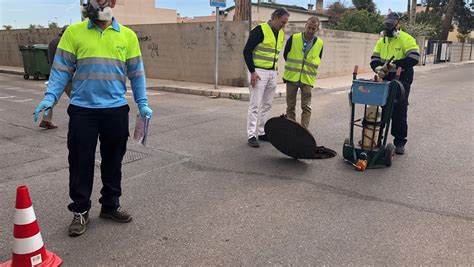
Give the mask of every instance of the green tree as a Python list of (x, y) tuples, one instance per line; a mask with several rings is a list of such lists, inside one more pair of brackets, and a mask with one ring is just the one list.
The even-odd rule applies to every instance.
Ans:
[(378, 33), (383, 30), (383, 23), (384, 17), (377, 13), (373, 13), (363, 9), (359, 10), (355, 9), (356, 10), (351, 10), (343, 14), (340, 23), (334, 28), (337, 30), (351, 31), (355, 32), (374, 33)]
[(357, 10), (367, 10), (368, 12), (375, 13), (376, 11), (376, 6), (373, 1), (374, 0), (353, 0), (352, 2), (354, 6)]
[(7, 29), (7, 31), (12, 29), (13, 27), (10, 25), (4, 25), (2, 26), (6, 31)]
[(30, 24), (28, 28), (29, 29), (35, 29), (36, 27), (36, 25), (34, 24)]
[[(439, 13), (434, 10), (429, 10), (431, 11), (418, 13), (416, 16), (416, 23), (414, 24), (423, 24), (431, 26), (433, 30), (430, 34), (426, 35), (431, 39), (439, 39), (440, 37), (443, 20), (440, 17)], [(405, 27), (408, 23), (402, 23)]]
[(59, 28), (58, 24), (55, 22), (51, 22), (48, 24), (48, 28), (54, 29)]
[(328, 25), (329, 23), (329, 28), (333, 28), (338, 24), (341, 19), (342, 15), (347, 11), (350, 10), (344, 5), (345, 4), (338, 1), (337, 1), (328, 6), (327, 11), (327, 15), (329, 16)]

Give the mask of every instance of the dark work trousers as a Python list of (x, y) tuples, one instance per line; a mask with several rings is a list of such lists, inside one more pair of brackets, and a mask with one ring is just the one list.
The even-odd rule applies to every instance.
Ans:
[(409, 102), (408, 101), (410, 90), (411, 84), (403, 83), (405, 91), (405, 95), (404, 99), (397, 101), (394, 106), (392, 117), (392, 124), (391, 133), (394, 138), (394, 146), (404, 146), (407, 142), (407, 133), (408, 129), (407, 118), (407, 114)]
[(101, 197), (99, 201), (105, 209), (115, 209), (119, 207), (119, 198), (121, 195), (121, 170), (122, 160), (126, 150), (126, 145), (129, 134), (128, 130), (129, 124), (128, 120), (129, 106), (127, 105), (115, 108), (89, 109), (69, 104), (68, 113), (70, 117), (67, 143), (69, 152), (68, 156), (70, 177), (69, 188), (70, 197), (73, 201), (68, 207), (70, 211), (77, 212), (89, 211), (91, 204), (90, 198), (92, 193), (94, 173), (95, 155), (98, 138), (100, 141), (101, 167), (100, 165), (102, 184)]

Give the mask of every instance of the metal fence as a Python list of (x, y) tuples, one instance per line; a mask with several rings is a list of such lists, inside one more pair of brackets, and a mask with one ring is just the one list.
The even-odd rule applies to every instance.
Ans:
[(454, 62), (467, 61), (472, 60), (472, 56), (474, 47), (474, 43), (464, 43), (447, 41), (431, 40), (426, 40), (424, 50), (423, 48), (422, 64), (436, 64), (450, 62)]

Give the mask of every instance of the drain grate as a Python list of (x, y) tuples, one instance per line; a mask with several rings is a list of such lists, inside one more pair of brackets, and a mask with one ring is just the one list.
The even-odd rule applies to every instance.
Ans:
[[(132, 162), (137, 161), (139, 160), (147, 157), (151, 155), (144, 153), (128, 149), (122, 161), (122, 164), (126, 164)], [(96, 152), (96, 160), (95, 162), (96, 166), (100, 166), (101, 160), (100, 152)]]

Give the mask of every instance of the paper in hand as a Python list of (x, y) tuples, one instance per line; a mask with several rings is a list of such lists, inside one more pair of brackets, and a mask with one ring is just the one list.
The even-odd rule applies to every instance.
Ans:
[(146, 146), (147, 137), (148, 133), (148, 129), (150, 118), (148, 117), (143, 117), (139, 115), (141, 114), (137, 114), (135, 127), (134, 134), (134, 140), (138, 142), (144, 146)]

